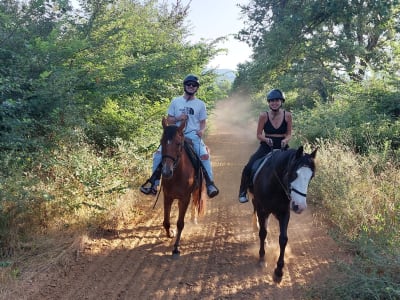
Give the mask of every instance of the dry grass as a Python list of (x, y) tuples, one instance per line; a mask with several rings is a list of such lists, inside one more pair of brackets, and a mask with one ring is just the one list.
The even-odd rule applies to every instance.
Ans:
[(371, 155), (363, 157), (355, 154), (341, 145), (329, 144), (323, 144), (318, 153), (318, 171), (313, 188), (317, 204), (321, 205), (327, 209), (325, 217), (335, 224), (350, 240), (355, 237), (362, 231), (367, 231), (384, 234), (399, 228), (400, 190), (400, 176), (399, 168), (388, 162), (383, 162), (376, 156)]
[(360, 299), (398, 299), (400, 295), (400, 287), (398, 271), (400, 267), (400, 235), (400, 172), (399, 167), (377, 155), (359, 156), (340, 144), (322, 143), (318, 152), (316, 177), (311, 187), (312, 199), (319, 208), (315, 211), (331, 225), (332, 233), (342, 245), (354, 258), (352, 263), (342, 265), (341, 273), (346, 274), (346, 280), (341, 283), (327, 283), (325, 287), (314, 292), (314, 296), (329, 299), (335, 298)]

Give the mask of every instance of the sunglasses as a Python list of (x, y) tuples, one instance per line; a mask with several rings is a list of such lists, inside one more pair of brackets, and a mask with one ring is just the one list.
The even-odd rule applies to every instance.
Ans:
[(189, 82), (185, 84), (186, 86), (193, 87), (198, 87), (199, 86), (198, 83), (193, 82)]

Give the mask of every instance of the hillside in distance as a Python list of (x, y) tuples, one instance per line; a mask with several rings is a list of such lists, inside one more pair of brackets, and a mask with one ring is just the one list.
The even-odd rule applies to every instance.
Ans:
[(235, 79), (236, 75), (236, 73), (234, 70), (226, 69), (215, 69), (214, 72), (215, 73), (218, 75), (217, 80), (218, 81), (228, 81), (232, 84)]

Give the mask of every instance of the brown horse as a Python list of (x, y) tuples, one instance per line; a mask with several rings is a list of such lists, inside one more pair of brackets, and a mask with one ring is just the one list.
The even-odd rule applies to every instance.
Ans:
[(170, 218), (171, 208), (174, 200), (177, 199), (179, 211), (177, 223), (177, 230), (175, 243), (172, 253), (174, 257), (179, 257), (180, 253), (179, 249), (181, 236), (184, 226), (184, 221), (186, 212), (190, 203), (191, 197), (193, 201), (192, 205), (200, 216), (204, 214), (205, 200), (204, 194), (205, 190), (205, 185), (200, 168), (195, 167), (186, 150), (185, 142), (184, 129), (187, 122), (182, 122), (180, 126), (172, 125), (168, 125), (166, 118), (163, 118), (162, 123), (164, 129), (161, 140), (162, 152), (162, 188), (164, 196), (164, 218), (163, 225), (166, 231), (168, 237), (173, 238), (176, 232), (170, 229)]

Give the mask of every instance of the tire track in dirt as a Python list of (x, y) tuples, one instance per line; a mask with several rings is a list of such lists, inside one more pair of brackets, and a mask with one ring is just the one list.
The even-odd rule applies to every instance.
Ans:
[[(171, 255), (173, 240), (168, 239), (162, 227), (162, 195), (153, 211), (154, 198), (132, 193), (139, 199), (131, 199), (143, 213), (137, 219), (130, 222), (117, 234), (94, 237), (88, 237), (83, 246), (81, 254), (63, 270), (49, 270), (47, 274), (37, 275), (29, 284), (21, 283), (27, 288), (16, 293), (16, 299), (194, 299), (302, 299), (303, 288), (328, 276), (333, 259), (339, 249), (327, 235), (324, 228), (315, 222), (311, 208), (299, 216), (293, 214), (289, 226), (289, 241), (286, 253), (286, 262), (282, 283), (273, 283), (272, 276), (278, 255), (278, 227), (275, 218), (269, 221), (268, 244), (266, 251), (267, 266), (263, 268), (258, 267), (258, 233), (253, 231), (251, 203), (241, 204), (237, 201), (238, 187), (242, 168), (258, 145), (255, 139), (255, 126), (245, 102), (237, 99), (230, 99), (219, 102), (209, 124), (211, 128), (206, 140), (211, 152), (216, 184), (220, 189), (220, 195), (213, 199), (208, 199), (206, 215), (196, 224), (190, 222), (190, 212), (188, 212), (181, 242), (181, 258), (172, 260)], [(176, 207), (170, 220), (173, 225), (176, 221)]]

